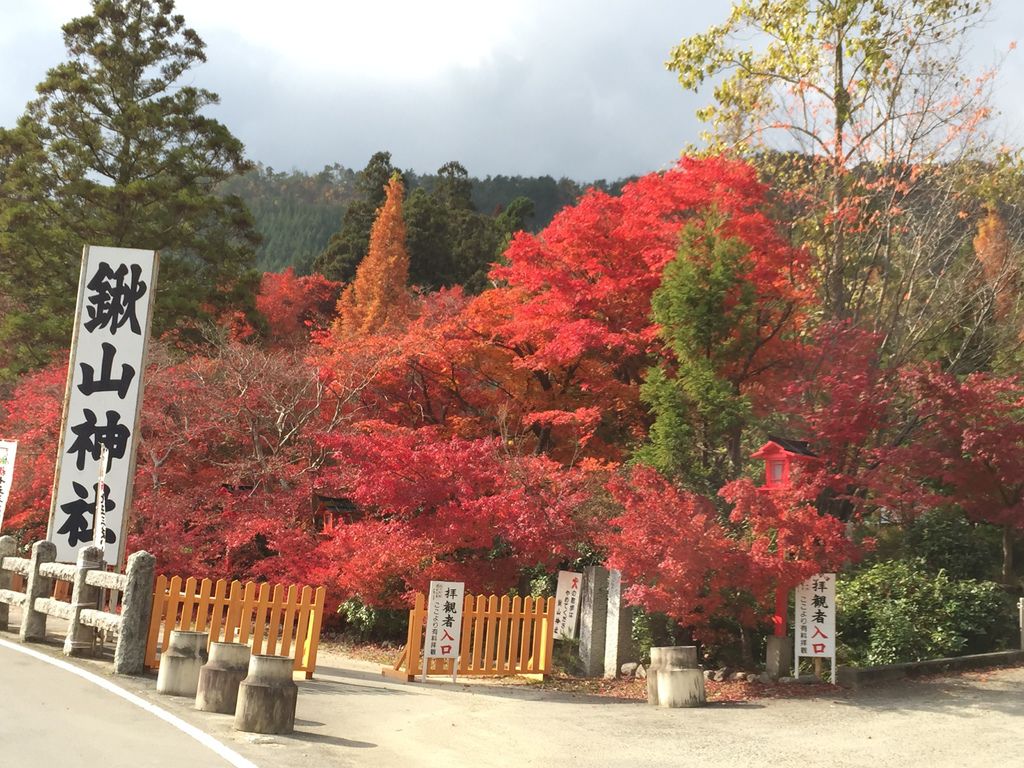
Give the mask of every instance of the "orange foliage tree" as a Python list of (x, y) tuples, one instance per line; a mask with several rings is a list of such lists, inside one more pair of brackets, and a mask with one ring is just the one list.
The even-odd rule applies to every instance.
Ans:
[(406, 246), (406, 228), (402, 211), (404, 190), (400, 178), (395, 173), (386, 187), (386, 198), (372, 227), (368, 253), (358, 266), (353, 282), (346, 287), (338, 303), (338, 318), (334, 329), (342, 336), (365, 335), (395, 325), (406, 316), (408, 305), (407, 287), (409, 266), (409, 258)]

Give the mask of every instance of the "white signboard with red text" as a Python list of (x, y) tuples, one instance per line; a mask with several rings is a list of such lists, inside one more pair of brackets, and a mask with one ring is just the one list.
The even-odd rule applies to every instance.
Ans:
[(556, 600), (554, 622), (554, 639), (574, 639), (576, 635), (576, 629), (579, 607), (580, 595), (583, 577), (581, 573), (565, 571), (559, 571), (555, 596)]
[(2, 530), (5, 509), (13, 479), (13, 474), (17, 445), (17, 441), (0, 441), (0, 530)]
[(458, 659), (459, 652), (464, 594), (464, 582), (431, 581), (427, 601), (426, 635), (424, 649), (424, 660), (431, 658)]
[(821, 658), (830, 658), (832, 663), (832, 682), (835, 683), (836, 620), (835, 573), (816, 574), (797, 586), (795, 594), (795, 636), (794, 641), (796, 669), (799, 670), (799, 661), (801, 657)]
[[(60, 442), (47, 537), (57, 545), (57, 561), (74, 562), (79, 548), (93, 544), (94, 518), (98, 503), (102, 503), (106, 521), (105, 562), (120, 564), (132, 488), (145, 359), (156, 282), (158, 257), (154, 251), (88, 246), (84, 250)], [(107, 458), (102, 499), (98, 499), (100, 454), (105, 446)]]

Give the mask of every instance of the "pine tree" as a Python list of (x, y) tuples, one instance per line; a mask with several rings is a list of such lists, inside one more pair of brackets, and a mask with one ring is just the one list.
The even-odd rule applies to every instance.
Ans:
[(218, 101), (216, 94), (189, 84), (191, 68), (205, 61), (204, 43), (174, 10), (173, 0), (92, 0), (92, 14), (71, 20), (62, 29), (69, 59), (49, 71), (14, 129), (0, 129), (0, 289), (15, 305), (0, 328), (0, 345), (13, 353), (5, 362), (8, 374), (47, 362), (50, 352), (69, 343), (82, 245), (87, 244), (159, 249), (162, 256), (155, 319), (155, 332), (206, 316), (216, 316), (251, 302), (257, 277), (251, 269), (258, 236), (240, 199), (216, 194), (218, 183), (248, 168), (242, 143), (202, 110)]
[(345, 336), (363, 335), (379, 331), (395, 324), (406, 316), (408, 300), (407, 287), (409, 267), (409, 258), (406, 246), (406, 228), (402, 211), (404, 188), (397, 172), (391, 178), (386, 187), (386, 196), (372, 227), (368, 253), (358, 266), (354, 280), (345, 289), (338, 303), (339, 316), (336, 325), (336, 331)]

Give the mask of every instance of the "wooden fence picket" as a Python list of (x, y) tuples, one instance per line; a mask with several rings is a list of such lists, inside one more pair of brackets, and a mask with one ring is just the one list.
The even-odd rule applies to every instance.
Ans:
[(208, 622), (211, 614), (207, 608), (210, 604), (211, 579), (205, 577), (200, 584), (200, 588), (197, 600), (197, 606), (195, 626), (196, 631), (206, 631)]
[(284, 630), (281, 642), (281, 650), (280, 655), (289, 655), (292, 642), (294, 638), (293, 629), (293, 625), (298, 605), (298, 589), (297, 585), (289, 585), (284, 622)]
[(268, 648), (275, 649), (281, 632), (281, 621), (284, 608), (284, 589), (282, 584), (274, 585), (267, 621), (268, 632), (267, 641)]

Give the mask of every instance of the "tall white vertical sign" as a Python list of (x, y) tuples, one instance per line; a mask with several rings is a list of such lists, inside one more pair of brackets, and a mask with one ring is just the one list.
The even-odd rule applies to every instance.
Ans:
[(835, 573), (816, 574), (797, 586), (795, 594), (795, 636), (794, 640), (795, 672), (799, 670), (799, 661), (801, 657), (830, 658), (832, 666), (832, 684), (836, 683), (835, 634), (836, 612), (835, 589)]
[(17, 445), (17, 441), (0, 441), (0, 530), (2, 530), (3, 518), (13, 479), (13, 474)]
[(574, 639), (576, 635), (576, 628), (579, 606), (579, 598), (583, 577), (581, 573), (565, 571), (559, 571), (555, 596), (556, 600), (553, 635), (554, 639)]
[(464, 598), (464, 582), (431, 581), (427, 598), (426, 631), (423, 652), (423, 681), (426, 679), (429, 658), (446, 658), (453, 659), (453, 681), (457, 673), (461, 634), (462, 614)]
[[(105, 561), (120, 564), (124, 554), (124, 538), (131, 498), (144, 368), (157, 273), (158, 254), (143, 250), (87, 246), (84, 251), (62, 426), (47, 537), (56, 544), (58, 561), (75, 561), (79, 547), (92, 545), (96, 508), (102, 503), (106, 518)], [(97, 463), (104, 447), (106, 451), (105, 484), (98, 498)]]

